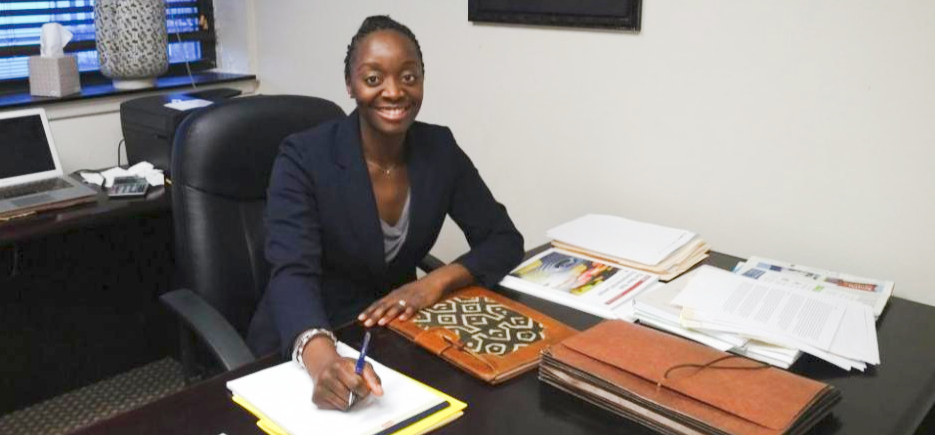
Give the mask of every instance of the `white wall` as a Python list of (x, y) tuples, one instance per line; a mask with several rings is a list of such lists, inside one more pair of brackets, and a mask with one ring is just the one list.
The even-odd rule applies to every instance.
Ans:
[(218, 69), (227, 72), (242, 73), (247, 74), (255, 71), (256, 55), (256, 40), (255, 27), (254, 0), (217, 0), (215, 4), (215, 31), (218, 41), (216, 48), (217, 53)]
[[(644, 1), (641, 33), (471, 24), (467, 19), (467, 1), (409, 0), (405, 1), (271, 0), (256, 9), (257, 67), (263, 93), (300, 93), (326, 97), (352, 110), (343, 85), (342, 63), (346, 46), (365, 15), (387, 13), (411, 27), (419, 38), (427, 65), (426, 96), (420, 120), (449, 125), (527, 239), (527, 249), (544, 243), (546, 229), (587, 212), (600, 212), (696, 230), (717, 250), (743, 256), (754, 254), (897, 281), (897, 295), (935, 305), (935, 292), (929, 275), (935, 252), (935, 54), (935, 2), (879, 0), (754, 2), (738, 0)], [(467, 247), (455, 226), (448, 225), (435, 252), (450, 260)]]

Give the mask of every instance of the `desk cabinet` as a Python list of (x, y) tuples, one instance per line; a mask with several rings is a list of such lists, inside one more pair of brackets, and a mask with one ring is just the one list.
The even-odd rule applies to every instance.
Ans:
[[(60, 214), (84, 212), (95, 219), (77, 222), (47, 214), (36, 218), (34, 222), (0, 224), (0, 294), (0, 348), (5, 356), (0, 361), (0, 415), (174, 354), (177, 337), (176, 322), (158, 303), (158, 295), (171, 289), (174, 278), (171, 215), (167, 207), (154, 207), (143, 213), (112, 215), (105, 220), (91, 205), (83, 208), (64, 210)], [(110, 204), (118, 210), (129, 203)], [(104, 207), (108, 214), (115, 209)]]

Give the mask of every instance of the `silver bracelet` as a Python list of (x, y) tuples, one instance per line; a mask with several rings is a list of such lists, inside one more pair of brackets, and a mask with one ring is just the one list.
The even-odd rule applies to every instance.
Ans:
[(302, 369), (306, 369), (302, 356), (304, 349), (309, 342), (314, 338), (321, 335), (328, 337), (336, 347), (337, 340), (335, 335), (331, 331), (324, 329), (316, 328), (305, 331), (297, 338), (295, 343), (292, 358)]

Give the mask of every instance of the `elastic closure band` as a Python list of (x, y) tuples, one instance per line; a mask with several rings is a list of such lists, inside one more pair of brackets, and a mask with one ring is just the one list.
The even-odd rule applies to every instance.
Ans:
[(664, 382), (669, 380), (669, 374), (676, 370), (687, 368), (696, 368), (697, 370), (688, 375), (679, 379), (687, 378), (694, 375), (706, 369), (727, 370), (758, 370), (771, 367), (768, 364), (760, 363), (756, 366), (716, 366), (717, 363), (731, 359), (742, 357), (735, 355), (725, 355), (704, 364), (699, 364), (691, 363), (674, 365), (668, 368), (664, 374), (662, 379), (656, 383), (656, 392), (659, 392)]
[(437, 353), (441, 356), (447, 351), (453, 348), (458, 351), (462, 352), (472, 357), (487, 367), (488, 367), (491, 373), (496, 373), (496, 367), (488, 361), (481, 355), (474, 352), (466, 347), (464, 343), (457, 339), (453, 339), (446, 334), (442, 333), (441, 336), (443, 340), (448, 344)]

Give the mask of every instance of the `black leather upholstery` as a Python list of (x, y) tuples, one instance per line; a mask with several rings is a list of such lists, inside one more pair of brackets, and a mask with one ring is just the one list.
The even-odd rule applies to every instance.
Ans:
[[(226, 370), (248, 361), (252, 356), (242, 342), (260, 297), (268, 281), (269, 269), (264, 257), (265, 229), (263, 215), (270, 172), (280, 144), (287, 135), (308, 129), (328, 120), (343, 116), (343, 112), (335, 103), (315, 97), (281, 95), (244, 97), (221, 102), (189, 116), (178, 128), (174, 142), (171, 162), (173, 215), (176, 241), (176, 260), (183, 289), (164, 295), (162, 299), (204, 341)], [(188, 365), (192, 360), (192, 355), (184, 355), (190, 346), (184, 342), (188, 335), (183, 333), (183, 360)], [(214, 308), (221, 316), (205, 316), (206, 311)], [(218, 323), (225, 319), (238, 334), (231, 334), (229, 326)]]
[(284, 138), (291, 134), (308, 129), (328, 120), (343, 116), (343, 111), (333, 102), (313, 97), (312, 96), (255, 96), (228, 100), (192, 115), (181, 124), (175, 137), (172, 156), (172, 202), (176, 239), (176, 262), (181, 272), (182, 286), (193, 290), (224, 316), (241, 335), (245, 336), (251, 317), (268, 280), (269, 270), (264, 258), (265, 229), (263, 222), (266, 192), (273, 161)]

